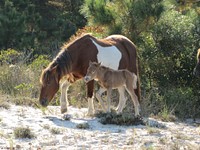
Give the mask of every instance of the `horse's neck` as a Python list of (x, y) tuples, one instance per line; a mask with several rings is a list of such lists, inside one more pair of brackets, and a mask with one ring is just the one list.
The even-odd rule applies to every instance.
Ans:
[(99, 81), (103, 81), (105, 76), (104, 77), (105, 73), (109, 70), (108, 69), (103, 67), (99, 67), (99, 69), (97, 71), (97, 78)]
[(65, 76), (70, 73), (71, 73), (72, 62), (71, 57), (68, 51), (65, 50), (61, 53), (60, 54), (55, 60), (55, 63), (58, 65), (60, 70), (59, 69), (60, 78), (64, 77)]

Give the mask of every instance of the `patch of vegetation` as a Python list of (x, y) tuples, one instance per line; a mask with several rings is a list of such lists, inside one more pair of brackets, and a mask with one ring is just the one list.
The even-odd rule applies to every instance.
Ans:
[(50, 126), (47, 124), (46, 124), (42, 126), (44, 129), (50, 129)]
[(149, 134), (159, 134), (160, 132), (157, 128), (149, 127), (148, 126), (147, 130)]
[(9, 103), (7, 101), (0, 99), (0, 108), (2, 108), (9, 109), (10, 107)]
[[(8, 148), (11, 150), (13, 150), (13, 141), (11, 137), (9, 137), (11, 136), (2, 132), (4, 131), (0, 131), (0, 136), (1, 138), (5, 138), (8, 142), (10, 147)], [(1, 149), (3, 149), (2, 147)]]
[(51, 127), (50, 132), (53, 134), (60, 134), (61, 133), (61, 129), (59, 128), (54, 128), (56, 127), (52, 128)]
[(90, 127), (88, 123), (81, 123), (79, 124), (78, 125), (77, 123), (76, 128), (81, 129), (89, 129)]
[(34, 98), (27, 97), (17, 96), (19, 97), (14, 97), (12, 98), (12, 102), (17, 105), (22, 105), (35, 107), (39, 107), (38, 99)]
[(114, 111), (109, 112), (111, 113), (106, 113), (100, 112), (95, 115), (97, 117), (101, 119), (99, 121), (103, 124), (109, 124), (124, 125), (138, 125), (140, 124), (145, 125), (145, 124), (142, 118), (138, 117), (137, 118), (133, 115), (135, 114), (129, 113), (124, 113), (118, 114)]
[(29, 138), (30, 139), (35, 137), (35, 135), (31, 132), (30, 128), (26, 127), (18, 127), (14, 129), (14, 134), (15, 138)]

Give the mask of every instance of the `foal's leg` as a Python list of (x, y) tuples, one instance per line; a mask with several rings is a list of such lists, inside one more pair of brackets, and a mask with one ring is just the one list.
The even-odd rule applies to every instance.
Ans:
[(67, 107), (69, 104), (67, 94), (68, 89), (71, 84), (66, 80), (61, 84), (61, 92), (60, 101), (61, 109), (61, 113), (63, 113), (67, 112)]
[(135, 93), (134, 90), (133, 86), (130, 82), (128, 83), (127, 81), (126, 88), (126, 89), (130, 95), (132, 100), (134, 104), (135, 112), (135, 116), (139, 116), (140, 114), (139, 115), (140, 105), (138, 99), (138, 98)]
[(119, 94), (119, 101), (118, 105), (116, 109), (117, 113), (121, 113), (124, 108), (126, 103), (125, 92), (125, 87), (123, 86), (118, 88)]
[(108, 105), (107, 108), (107, 112), (111, 112), (110, 107), (111, 100), (111, 96), (112, 88), (108, 88), (107, 91), (107, 101)]
[(96, 96), (96, 97), (100, 103), (103, 109), (103, 111), (107, 112), (106, 111), (106, 109), (103, 101), (101, 95), (102, 97), (102, 94), (107, 90), (105, 88), (99, 87), (101, 88), (97, 91)]

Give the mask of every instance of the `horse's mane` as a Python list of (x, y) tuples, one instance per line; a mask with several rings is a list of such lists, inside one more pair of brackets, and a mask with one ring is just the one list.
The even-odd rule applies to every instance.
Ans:
[(97, 39), (90, 34), (85, 34), (80, 37), (76, 37), (76, 38), (74, 37), (70, 38), (70, 40), (68, 42), (64, 43), (62, 47), (61, 48), (60, 52), (58, 54), (55, 58), (42, 73), (40, 80), (41, 84), (46, 83), (47, 77), (48, 79), (48, 74), (49, 70), (50, 70), (56, 66), (58, 66), (58, 71), (57, 73), (61, 76), (62, 76), (70, 72), (72, 63), (72, 60), (68, 50), (68, 47), (73, 44), (85, 39), (88, 38)]
[(62, 49), (55, 58), (48, 66), (45, 70), (43, 70), (40, 80), (40, 81), (43, 85), (44, 82), (45, 84), (48, 79), (50, 71), (51, 70), (55, 67), (57, 66), (57, 72), (59, 76), (62, 76), (66, 74), (71, 71), (72, 60), (70, 55), (67, 49)]
[(88, 38), (96, 39), (97, 38), (93, 37), (91, 33), (85, 33), (80, 36), (76, 36), (76, 35), (71, 37), (66, 43), (64, 43), (62, 47), (61, 48), (61, 49), (65, 49), (74, 43), (81, 40)]

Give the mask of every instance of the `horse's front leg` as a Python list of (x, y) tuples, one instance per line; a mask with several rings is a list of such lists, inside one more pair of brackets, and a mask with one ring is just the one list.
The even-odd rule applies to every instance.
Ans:
[(67, 112), (67, 106), (69, 105), (67, 93), (68, 89), (71, 84), (66, 80), (61, 84), (61, 95), (60, 99), (61, 111), (62, 114), (66, 112)]
[(99, 87), (101, 88), (97, 91), (96, 96), (96, 97), (100, 103), (102, 107), (103, 111), (107, 112), (106, 111), (106, 108), (102, 99), (102, 94), (107, 90), (105, 88)]
[(111, 100), (112, 88), (108, 88), (107, 91), (107, 105), (108, 103), (107, 108), (107, 112), (111, 112), (110, 107)]
[(89, 116), (94, 114), (95, 112), (93, 100), (94, 99), (93, 95), (94, 81), (93, 79), (92, 81), (88, 82), (87, 85), (87, 92), (88, 106), (88, 111), (87, 115), (89, 115)]

